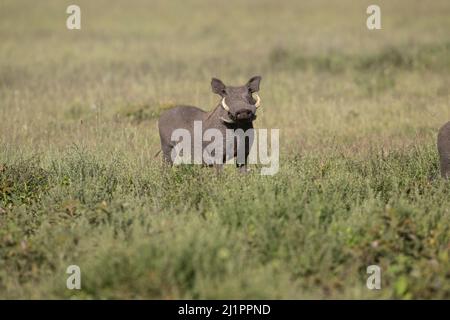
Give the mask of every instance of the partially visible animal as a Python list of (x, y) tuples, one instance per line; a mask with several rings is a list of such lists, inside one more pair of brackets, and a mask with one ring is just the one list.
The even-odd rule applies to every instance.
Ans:
[[(261, 78), (260, 76), (253, 76), (244, 86), (227, 86), (220, 79), (212, 78), (211, 83), (212, 92), (219, 95), (221, 100), (212, 111), (206, 112), (194, 106), (177, 106), (164, 112), (160, 117), (158, 124), (163, 158), (166, 163), (172, 165), (173, 161), (171, 154), (177, 142), (171, 141), (173, 131), (180, 128), (188, 130), (193, 138), (194, 121), (201, 121), (203, 133), (208, 129), (213, 128), (220, 130), (225, 140), (226, 129), (242, 129), (244, 132), (253, 128), (253, 122), (256, 118), (256, 111), (260, 104), (260, 99), (257, 93), (259, 91)], [(243, 172), (247, 172), (247, 159), (251, 146), (251, 142), (246, 139), (245, 152), (245, 161), (236, 161), (236, 166)], [(225, 142), (224, 140), (223, 164), (227, 161), (226, 157)]]
[(442, 126), (439, 131), (437, 141), (437, 146), (440, 158), (440, 164), (441, 176), (446, 179), (450, 178), (450, 122), (448, 122)]

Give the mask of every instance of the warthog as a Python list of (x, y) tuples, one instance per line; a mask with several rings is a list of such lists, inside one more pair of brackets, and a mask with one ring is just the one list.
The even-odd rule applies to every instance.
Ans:
[(441, 176), (444, 178), (450, 178), (450, 122), (445, 123), (440, 129), (438, 134), (437, 143), (438, 151), (440, 156), (440, 160)]
[[(186, 129), (193, 138), (194, 135), (194, 122), (200, 121), (202, 125), (202, 135), (207, 130), (211, 128), (220, 130), (224, 139), (223, 144), (224, 148), (223, 153), (223, 164), (227, 161), (230, 156), (226, 152), (226, 129), (232, 129), (234, 133), (238, 129), (242, 129), (244, 133), (248, 130), (253, 128), (253, 122), (256, 118), (256, 110), (260, 105), (260, 97), (255, 93), (259, 91), (261, 76), (254, 76), (245, 85), (236, 87), (232, 86), (226, 86), (220, 79), (212, 78), (211, 82), (212, 92), (221, 96), (221, 100), (215, 108), (211, 112), (206, 112), (194, 106), (177, 106), (164, 112), (161, 116), (158, 122), (159, 131), (164, 161), (173, 165), (173, 159), (172, 152), (177, 142), (172, 141), (172, 133), (177, 129)], [(237, 156), (237, 143), (235, 143), (234, 154), (230, 157), (237, 157), (236, 166), (243, 172), (247, 172), (247, 159), (252, 142), (251, 138), (245, 138), (245, 159), (240, 159)], [(202, 151), (205, 147), (206, 143), (202, 142)], [(193, 147), (191, 150), (194, 153)]]

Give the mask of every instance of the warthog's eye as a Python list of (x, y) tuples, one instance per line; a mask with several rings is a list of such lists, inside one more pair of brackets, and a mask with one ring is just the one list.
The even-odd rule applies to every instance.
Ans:
[(226, 94), (226, 90), (224, 89), (221, 90), (222, 94), (226, 95), (224, 94)]

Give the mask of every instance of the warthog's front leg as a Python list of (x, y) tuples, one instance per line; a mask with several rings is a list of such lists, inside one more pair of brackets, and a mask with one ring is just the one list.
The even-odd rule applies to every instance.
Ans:
[(246, 167), (248, 166), (245, 164), (242, 165), (237, 165), (238, 169), (239, 167), (239, 172), (242, 174), (246, 174), (250, 172), (250, 169)]
[[(244, 141), (244, 145), (240, 147), (244, 147), (246, 149), (242, 150), (236, 149), (235, 153), (236, 161), (236, 166), (239, 170), (239, 172), (243, 174), (246, 174), (251, 170), (247, 167), (248, 163), (248, 158), (252, 144), (253, 140), (253, 138), (248, 138), (246, 137)], [(244, 151), (244, 159), (242, 159), (242, 154), (239, 152), (241, 152)]]
[(249, 173), (250, 170), (247, 166), (247, 162), (248, 154), (247, 156), (246, 154), (245, 161), (244, 163), (240, 163), (236, 162), (236, 168), (238, 168), (240, 173), (243, 174), (245, 174)]
[(214, 167), (217, 174), (220, 174), (223, 170), (223, 164), (214, 164)]

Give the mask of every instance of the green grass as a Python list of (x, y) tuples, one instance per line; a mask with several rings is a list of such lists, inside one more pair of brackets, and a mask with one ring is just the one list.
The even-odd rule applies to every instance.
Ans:
[[(438, 127), (450, 119), (450, 20), (450, 5), (444, 0), (425, 5), (420, 1), (380, 1), (383, 30), (370, 32), (365, 27), (365, 9), (370, 2), (339, 1), (339, 5), (330, 1), (232, 1), (212, 3), (204, 1), (130, 1), (126, 3), (106, 1), (79, 1), (82, 11), (82, 31), (68, 31), (65, 27), (67, 1), (40, 1), (32, 6), (23, 1), (3, 1), (0, 5), (0, 238), (0, 298), (253, 298), (327, 298), (387, 298), (408, 299), (450, 298), (450, 183), (439, 179), (438, 157), (435, 145)], [(280, 129), (280, 171), (274, 176), (260, 176), (257, 165), (249, 175), (239, 175), (231, 166), (218, 176), (214, 170), (192, 166), (165, 169), (154, 155), (160, 149), (156, 121), (161, 111), (175, 104), (194, 104), (210, 110), (218, 100), (208, 88), (212, 75), (229, 84), (240, 84), (257, 74), (262, 74), (261, 92), (262, 104), (255, 127)], [(82, 290), (73, 291), (66, 289), (66, 267), (76, 263), (82, 271)], [(382, 268), (382, 290), (366, 289), (366, 267), (375, 263)]]

